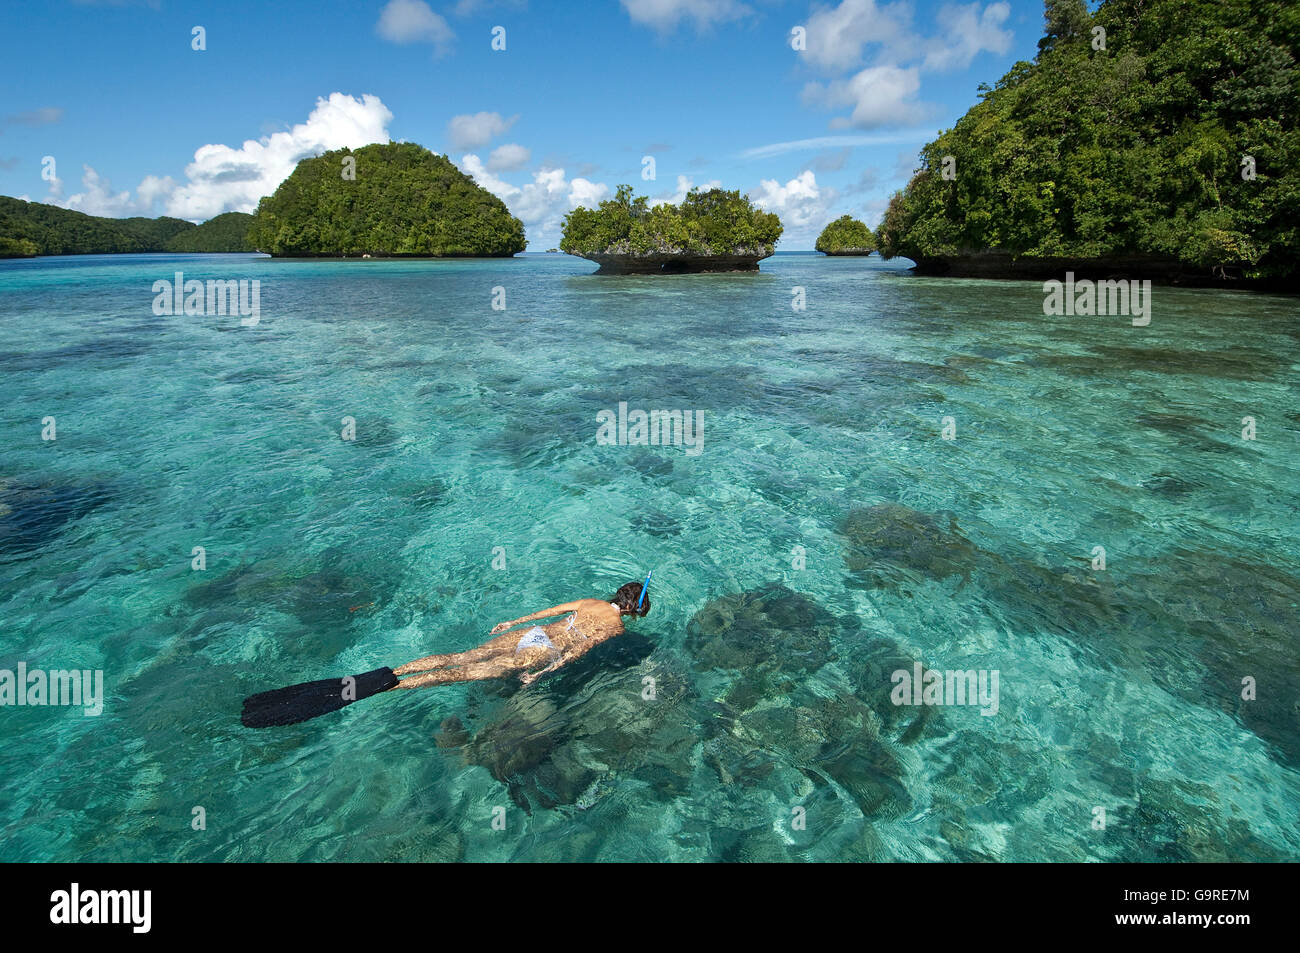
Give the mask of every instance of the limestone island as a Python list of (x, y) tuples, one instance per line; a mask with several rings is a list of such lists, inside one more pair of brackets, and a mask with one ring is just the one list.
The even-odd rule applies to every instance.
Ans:
[(260, 200), (248, 237), (257, 249), (277, 257), (360, 257), (383, 258), (414, 257), (510, 257), (526, 248), (524, 227), (499, 198), (482, 188), (445, 158), (413, 143), (388, 143), (332, 151), (301, 161), (273, 194)]
[(846, 214), (828, 224), (816, 240), (815, 249), (829, 256), (867, 256), (876, 250), (876, 242), (870, 228), (862, 222)]
[(920, 169), (891, 201), (876, 234), (882, 256), (910, 258), (920, 273), (969, 277), (1028, 278), (1065, 276), (1148, 278), (1161, 283), (1296, 289), (1300, 284), (1300, 41), (1293, 6), (1273, 0), (1243, 6), (1171, 0), (1105, 0), (1091, 13), (1083, 0), (1048, 0), (1045, 33), (1034, 61), (1017, 63), (992, 87), (980, 84), (981, 101), (920, 152)]
[(597, 274), (678, 274), (711, 272), (758, 271), (758, 262), (772, 255), (783, 228), (777, 215), (760, 210), (737, 191), (692, 189), (679, 205), (663, 203), (650, 206), (646, 197), (633, 198), (631, 185), (620, 185), (614, 198), (602, 202), (596, 210), (578, 207), (565, 217), (560, 250), (599, 263)]
[(156, 218), (135, 217), (118, 219), (91, 215), (59, 207), (0, 195), (0, 258), (46, 256), (130, 253), (249, 252), (253, 250), (245, 235), (253, 217), (246, 213), (232, 212), (217, 216), (200, 225), (168, 216)]

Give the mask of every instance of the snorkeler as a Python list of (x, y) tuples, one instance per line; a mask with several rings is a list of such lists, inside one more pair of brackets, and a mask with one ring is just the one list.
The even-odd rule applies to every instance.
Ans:
[[(506, 677), (517, 674), (524, 686), (568, 663), (624, 631), (622, 615), (644, 616), (649, 612), (648, 574), (644, 582), (626, 582), (608, 601), (588, 598), (565, 603), (494, 626), (490, 634), (496, 636), (477, 648), (458, 653), (427, 656), (392, 669), (385, 667), (358, 675), (299, 684), (254, 695), (244, 700), (241, 722), (248, 727), (268, 727), (298, 723), (385, 691)], [(561, 619), (520, 632), (508, 631), (527, 622), (535, 622), (563, 615)]]

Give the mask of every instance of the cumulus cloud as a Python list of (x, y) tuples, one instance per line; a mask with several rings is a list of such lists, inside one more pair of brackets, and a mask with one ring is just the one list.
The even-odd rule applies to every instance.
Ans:
[(186, 167), (187, 183), (176, 188), (167, 201), (168, 214), (187, 219), (205, 219), (226, 211), (254, 211), (260, 198), (270, 194), (290, 174), (301, 159), (337, 149), (389, 142), (388, 125), (394, 116), (378, 97), (366, 94), (359, 99), (336, 91), (328, 99), (320, 98), (306, 122), (295, 125), (289, 132), (278, 132), (258, 140), (246, 140), (239, 149), (217, 144), (204, 145), (196, 151), (194, 161)]
[[(680, 173), (676, 178), (676, 187), (674, 192), (665, 192), (651, 198), (648, 204), (652, 206), (669, 203), (674, 204), (680, 204), (686, 197), (690, 190), (696, 186), (692, 179)], [(698, 187), (701, 192), (721, 187), (721, 181), (716, 179), (701, 183)]]
[(946, 5), (940, 9), (937, 19), (944, 29), (942, 37), (929, 41), (923, 68), (930, 70), (966, 69), (977, 54), (986, 51), (1003, 54), (1009, 51), (1013, 37), (1011, 31), (1001, 28), (1010, 16), (1010, 5), (1005, 2), (996, 2), (981, 10), (978, 3), (963, 5)]
[(874, 0), (844, 0), (837, 7), (816, 9), (806, 23), (806, 49), (802, 55), (812, 65), (828, 71), (843, 71), (858, 65), (862, 59), (864, 47), (875, 44), (884, 47), (892, 58), (905, 57), (914, 49), (915, 40), (911, 30), (911, 6), (904, 2), (877, 6)]
[(634, 22), (651, 27), (663, 33), (672, 32), (682, 21), (692, 21), (698, 29), (706, 29), (717, 24), (738, 19), (751, 12), (749, 7), (737, 0), (621, 0), (622, 5)]
[[(69, 196), (64, 200), (52, 203), (93, 215), (120, 217), (132, 215), (136, 210), (134, 201), (129, 190), (118, 192), (113, 191), (110, 182), (102, 177), (90, 165), (83, 165), (82, 191)], [(55, 198), (54, 193), (62, 190), (62, 182), (56, 179), (51, 185), (51, 198)]]
[(795, 232), (805, 231), (811, 226), (820, 224), (826, 219), (828, 208), (838, 196), (834, 189), (819, 187), (813, 171), (806, 169), (783, 185), (776, 179), (762, 179), (758, 193), (751, 193), (751, 199), (758, 206), (779, 216), (788, 231)]
[(447, 51), (455, 35), (446, 20), (422, 0), (391, 0), (383, 8), (375, 28), (377, 34), (384, 39), (394, 43), (403, 44), (429, 43), (433, 46), (436, 55), (441, 55)]
[[(850, 115), (831, 120), (831, 129), (855, 128), (866, 129), (895, 125), (925, 117), (931, 110), (914, 100), (920, 86), (920, 73), (966, 68), (980, 52), (1006, 53), (1010, 48), (1013, 34), (1003, 27), (1010, 15), (1010, 5), (1003, 0), (983, 6), (978, 2), (963, 4), (947, 3), (933, 19), (938, 31), (927, 38), (912, 27), (912, 6), (903, 0), (892, 4), (881, 4), (874, 0), (844, 0), (836, 6), (817, 8), (808, 19), (805, 61), (815, 68), (831, 74), (854, 70), (854, 74), (825, 84), (810, 82), (803, 90), (804, 103), (831, 109), (850, 107)], [(874, 55), (866, 59), (867, 48), (875, 48)]]
[(462, 170), (473, 177), (478, 184), (502, 200), (514, 215), (523, 222), (528, 232), (530, 244), (553, 244), (557, 241), (563, 217), (568, 211), (579, 206), (592, 208), (611, 193), (605, 183), (595, 183), (581, 176), (568, 179), (563, 168), (545, 167), (533, 173), (532, 181), (519, 188), (494, 175), (476, 154), (463, 155), (458, 165)]
[(145, 176), (132, 196), (130, 191), (113, 192), (110, 182), (89, 165), (83, 167), (82, 190), (64, 198), (62, 180), (53, 180), (45, 201), (91, 214), (113, 216), (165, 214), (198, 222), (228, 211), (254, 212), (259, 199), (272, 193), (302, 159), (336, 149), (389, 141), (387, 126), (393, 115), (377, 96), (365, 95), (359, 99), (337, 92), (319, 100), (307, 120), (287, 131), (244, 142), (239, 149), (217, 144), (204, 145), (195, 152), (194, 159), (186, 168), (186, 181), (179, 184), (169, 176)]
[(158, 214), (156, 205), (175, 188), (175, 182), (169, 177), (146, 176), (138, 186), (133, 197), (131, 190), (114, 191), (110, 181), (88, 164), (82, 167), (81, 191), (65, 197), (63, 181), (57, 177), (51, 181), (48, 194), (43, 199), (47, 203), (93, 215), (109, 217), (154, 216)]
[(867, 67), (847, 80), (837, 80), (824, 85), (809, 82), (803, 90), (803, 100), (807, 104), (833, 109), (851, 107), (850, 116), (833, 118), (830, 125), (832, 129), (853, 128), (870, 129), (913, 122), (930, 110), (915, 99), (920, 87), (919, 71), (914, 67), (905, 68), (889, 65)]
[(483, 147), (492, 139), (505, 133), (519, 119), (518, 115), (505, 119), (497, 112), (481, 112), (474, 114), (457, 115), (448, 122), (448, 134), (453, 146), (458, 149), (471, 149)]
[(529, 163), (531, 156), (530, 150), (522, 145), (512, 143), (503, 145), (493, 150), (488, 159), (487, 168), (494, 172), (511, 171), (522, 169)]

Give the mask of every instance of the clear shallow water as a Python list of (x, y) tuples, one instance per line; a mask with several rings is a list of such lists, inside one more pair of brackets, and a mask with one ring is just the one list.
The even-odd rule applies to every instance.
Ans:
[[(1297, 859), (1300, 749), (1297, 301), (1280, 297), (1157, 288), (1149, 328), (1118, 318), (1044, 317), (1038, 284), (919, 279), (880, 261), (781, 255), (756, 275), (604, 279), (567, 255), (470, 262), (278, 262), (245, 256), (118, 256), (0, 263), (0, 437), (5, 448), (0, 483), (0, 668), (102, 668), (108, 697), (98, 719), (64, 708), (0, 708), (0, 860), (859, 859), (1154, 860)], [(367, 701), (341, 713), (278, 731), (248, 732), (237, 721), (242, 697), (258, 690), (476, 646), (495, 622), (579, 596), (602, 596), (653, 567), (652, 612), (625, 636), (533, 687), (457, 686)], [(910, 665), (999, 671), (999, 712), (893, 707), (888, 673)], [(153, 316), (151, 283), (180, 269), (190, 278), (260, 279), (262, 320)], [(618, 406), (704, 410), (704, 450), (596, 445), (596, 413)], [(41, 442), (41, 418), (53, 415), (59, 439)], [(806, 288), (807, 311), (790, 310), (793, 286)], [(357, 419), (356, 441), (339, 439), (344, 415)], [(1259, 440), (1240, 439), (1245, 415), (1256, 417)], [(207, 570), (191, 571), (192, 547), (206, 547)], [(492, 287), (506, 288), (508, 310), (491, 310)], [(1258, 699), (1240, 699), (1242, 677), (1257, 679)], [(1106, 571), (1089, 567), (1095, 545), (1106, 547)], [(958, 438), (941, 440), (942, 417), (953, 416)], [(194, 806), (206, 809), (207, 830), (191, 829)], [(492, 569), (493, 548), (505, 547), (507, 570)]]

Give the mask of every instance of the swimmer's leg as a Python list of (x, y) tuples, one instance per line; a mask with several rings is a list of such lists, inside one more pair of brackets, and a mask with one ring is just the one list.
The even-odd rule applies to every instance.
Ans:
[[(429, 687), (437, 685), (505, 677), (515, 674), (527, 666), (522, 657), (506, 656), (498, 656), (485, 661), (480, 661), (455, 668), (441, 668), (412, 676), (399, 681), (395, 688), (404, 689)], [(393, 670), (396, 674), (401, 670)]]
[(490, 659), (496, 656), (513, 652), (521, 633), (513, 633), (496, 638), (474, 649), (458, 653), (432, 655), (404, 664), (392, 671), (399, 676), (449, 667), (460, 667)]

